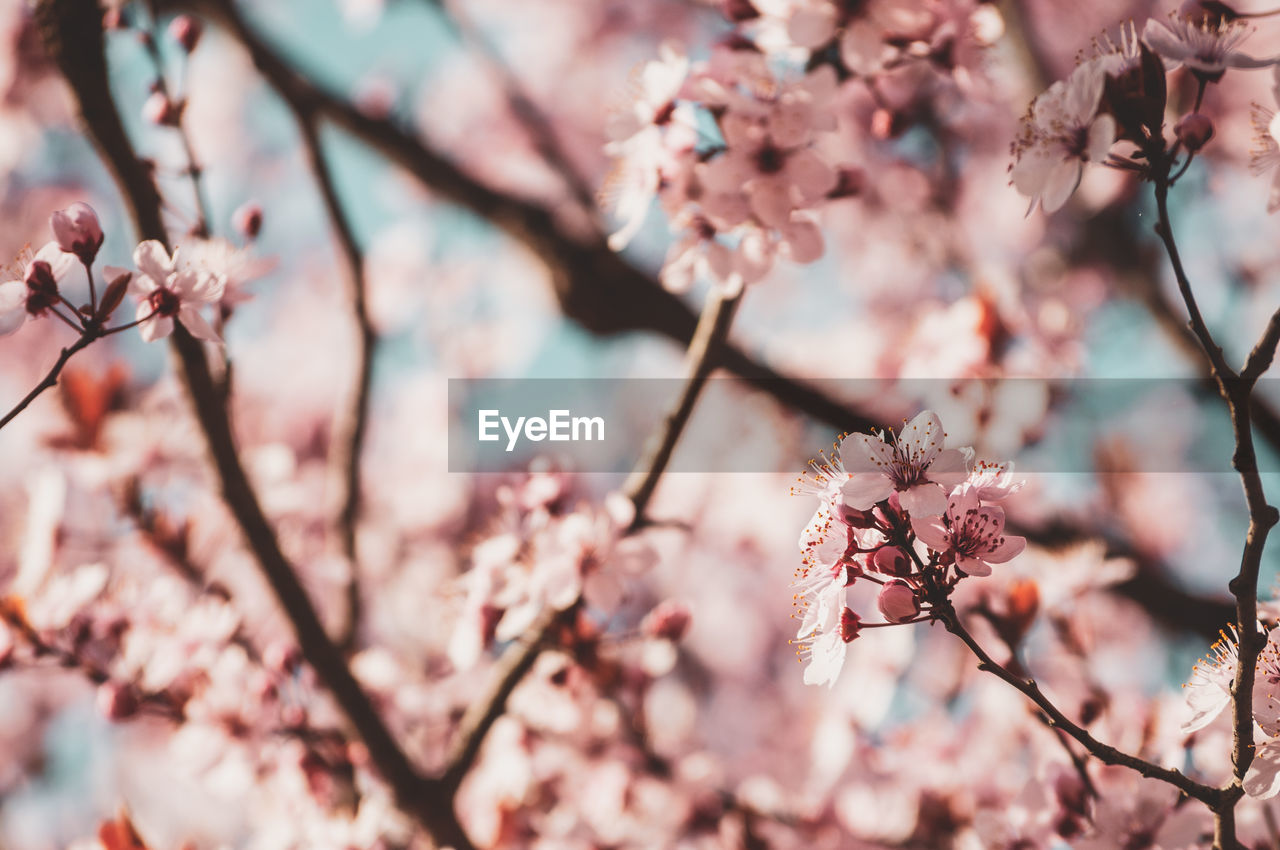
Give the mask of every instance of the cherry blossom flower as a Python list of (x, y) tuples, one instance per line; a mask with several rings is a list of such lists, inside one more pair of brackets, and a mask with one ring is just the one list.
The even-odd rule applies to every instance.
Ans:
[(1228, 68), (1259, 68), (1274, 65), (1276, 59), (1260, 59), (1249, 56), (1237, 50), (1239, 46), (1254, 30), (1242, 22), (1204, 17), (1198, 20), (1172, 13), (1167, 23), (1152, 19), (1147, 22), (1142, 35), (1143, 41), (1165, 60), (1168, 67), (1173, 68), (1184, 65), (1203, 80), (1212, 81), (1219, 80)]
[(74, 256), (63, 251), (57, 242), (48, 242), (24, 265), (22, 279), (0, 283), (0, 336), (11, 334), (18, 330), (29, 316), (39, 316), (59, 302), (58, 283), (75, 264)]
[(1005, 563), (1020, 554), (1027, 544), (1024, 537), (1004, 534), (1005, 516), (1003, 509), (997, 506), (982, 506), (974, 489), (963, 486), (950, 495), (948, 508), (941, 517), (912, 516), (912, 527), (918, 538), (933, 550), (952, 560), (958, 569), (967, 575), (978, 576), (991, 575), (991, 563)]
[(1211, 647), (1210, 654), (1194, 666), (1191, 678), (1184, 687), (1185, 699), (1192, 715), (1181, 727), (1183, 732), (1189, 734), (1208, 726), (1230, 703), (1230, 688), (1238, 666), (1238, 636), (1233, 626), (1229, 635), (1224, 632), (1216, 643)]
[[(1280, 121), (1275, 110), (1254, 103), (1252, 110), (1252, 123), (1255, 131), (1254, 144), (1250, 159), (1250, 171), (1255, 175), (1272, 174), (1267, 207), (1267, 212), (1272, 213), (1280, 208)], [(1280, 65), (1273, 69), (1273, 82), (1272, 91), (1273, 99), (1280, 105)]]
[(134, 253), (134, 261), (139, 271), (130, 284), (131, 292), (140, 299), (136, 315), (144, 341), (152, 341), (168, 336), (172, 331), (175, 318), (195, 337), (207, 341), (220, 341), (220, 337), (200, 313), (201, 306), (217, 303), (222, 298), (225, 281), (216, 276), (190, 268), (178, 269), (178, 251), (171, 257), (159, 241), (148, 240), (139, 244)]
[(104, 235), (95, 212), (90, 206), (78, 201), (67, 209), (54, 212), (51, 216), (50, 223), (57, 243), (62, 250), (75, 255), (87, 266), (92, 264), (104, 240)]
[(843, 666), (847, 651), (847, 644), (857, 637), (860, 619), (846, 605), (847, 585), (843, 570), (834, 570), (825, 575), (814, 576), (821, 582), (815, 586), (809, 604), (804, 608), (801, 624), (792, 643), (796, 648), (797, 657), (803, 662), (807, 662), (803, 676), (804, 683), (833, 686)]
[(970, 449), (944, 449), (945, 435), (939, 418), (933, 411), (927, 410), (919, 414), (888, 442), (883, 435), (851, 434), (841, 443), (840, 454), (844, 467), (851, 475), (842, 488), (845, 504), (857, 510), (867, 510), (897, 491), (903, 508), (914, 516), (937, 515), (947, 509), (947, 490), (963, 482), (968, 473), (967, 462), (972, 453)]
[(1019, 491), (1026, 482), (1014, 476), (1014, 462), (995, 463), (983, 460), (975, 463), (967, 481), (968, 485), (972, 487), (980, 500), (986, 502), (1003, 500)]
[(622, 108), (611, 114), (606, 122), (606, 133), (613, 142), (623, 142), (650, 128), (662, 126), (672, 119), (676, 106), (676, 99), (688, 78), (690, 65), (688, 58), (676, 44), (667, 41), (659, 47), (659, 58), (646, 63), (633, 78), (633, 89)]
[(1014, 145), (1015, 162), (1011, 172), (1012, 183), (1020, 193), (1032, 198), (1028, 214), (1039, 205), (1048, 213), (1061, 208), (1080, 183), (1085, 162), (1104, 162), (1117, 134), (1116, 118), (1108, 114), (1098, 114), (1105, 81), (1104, 62), (1093, 61), (1079, 65), (1065, 81), (1058, 81), (1038, 97), (1023, 120), (1020, 135)]
[(781, 229), (791, 224), (793, 211), (807, 207), (826, 196), (837, 184), (837, 173), (807, 146), (814, 131), (830, 129), (830, 114), (823, 108), (834, 81), (832, 69), (824, 66), (825, 73), (816, 72), (804, 81), (787, 86), (765, 111), (747, 105), (732, 110), (719, 122), (728, 150), (700, 168), (701, 179), (708, 190), (714, 193), (729, 194), (740, 190), (745, 192), (751, 210), (765, 226)]
[(179, 268), (211, 275), (219, 281), (222, 288), (221, 305), (224, 309), (234, 307), (253, 298), (253, 294), (245, 290), (246, 285), (270, 273), (277, 265), (275, 259), (256, 257), (249, 249), (237, 247), (225, 239), (216, 238), (212, 239), (188, 239), (181, 243), (174, 257), (182, 256), (177, 260)]

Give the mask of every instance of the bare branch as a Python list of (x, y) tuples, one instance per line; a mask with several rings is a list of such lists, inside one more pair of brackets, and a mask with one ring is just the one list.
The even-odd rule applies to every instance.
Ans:
[(687, 377), (679, 399), (667, 417), (657, 438), (626, 483), (624, 490), (635, 506), (634, 528), (638, 528), (645, 523), (645, 511), (668, 464), (678, 441), (692, 413), (695, 404), (712, 370), (710, 353), (715, 345), (725, 340), (742, 295), (742, 290), (728, 296), (718, 287), (713, 287), (708, 294), (701, 318), (686, 354)]
[[(172, 337), (172, 346), (180, 362), (182, 376), (215, 464), (221, 484), (223, 497), (291, 624), (303, 653), (369, 751), (370, 758), (394, 793), (398, 804), (417, 818), (439, 844), (466, 850), (471, 846), (452, 809), (452, 801), (419, 775), (349, 670), (339, 649), (329, 638), (296, 573), (284, 555), (240, 463), (228, 416), (212, 378), (203, 346), (178, 325)], [(69, 82), (89, 133), (118, 180), (141, 237), (168, 242), (161, 220), (159, 194), (127, 138), (107, 82), (100, 8), (93, 0), (42, 0), (36, 7), (46, 47)]]
[(1022, 693), (1044, 712), (1049, 726), (1060, 729), (1083, 746), (1090, 754), (1106, 764), (1128, 767), (1147, 777), (1164, 781), (1176, 787), (1188, 795), (1212, 807), (1219, 805), (1223, 793), (1219, 789), (1197, 782), (1179, 771), (1162, 767), (1097, 741), (1087, 731), (1070, 720), (1045, 696), (1033, 678), (1018, 676), (997, 662), (985, 651), (964, 626), (954, 608), (948, 603), (935, 605), (936, 613), (947, 629), (961, 639), (979, 660), (979, 669), (993, 674)]

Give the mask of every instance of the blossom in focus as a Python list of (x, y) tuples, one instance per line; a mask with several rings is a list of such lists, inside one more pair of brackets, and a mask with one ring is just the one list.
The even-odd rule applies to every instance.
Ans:
[(952, 560), (957, 568), (968, 575), (985, 576), (991, 573), (991, 564), (1007, 562), (1022, 552), (1026, 545), (1025, 537), (1005, 534), (1005, 513), (999, 506), (983, 506), (972, 488), (960, 487), (951, 495), (945, 513), (940, 517), (912, 516), (912, 527), (918, 538), (933, 550)]
[(1241, 52), (1238, 46), (1252, 33), (1253, 29), (1240, 21), (1214, 20), (1205, 16), (1197, 20), (1191, 17), (1180, 16), (1175, 13), (1165, 22), (1150, 19), (1144, 28), (1142, 40), (1172, 68), (1183, 65), (1203, 79), (1209, 81), (1219, 80), (1228, 68), (1259, 68), (1274, 65), (1276, 59), (1257, 59)]
[(1182, 724), (1182, 731), (1188, 734), (1199, 730), (1210, 724), (1230, 703), (1230, 688), (1238, 666), (1238, 637), (1233, 626), (1229, 635), (1224, 632), (1216, 643), (1211, 647), (1210, 654), (1195, 665), (1190, 679), (1184, 687), (1186, 702), (1190, 710), (1190, 718)]
[(842, 489), (845, 503), (856, 510), (867, 510), (897, 491), (903, 508), (915, 516), (938, 515), (947, 509), (947, 491), (964, 481), (968, 473), (967, 464), (971, 449), (945, 449), (945, 435), (939, 418), (935, 412), (926, 409), (905, 425), (901, 433), (894, 436), (893, 442), (886, 441), (883, 434), (851, 434), (840, 445), (841, 460), (851, 476)]
[(161, 243), (155, 240), (147, 240), (138, 245), (134, 253), (134, 261), (139, 271), (130, 284), (130, 291), (140, 299), (136, 315), (144, 341), (152, 341), (168, 336), (172, 331), (175, 318), (197, 339), (220, 342), (220, 337), (200, 313), (201, 306), (217, 303), (223, 296), (224, 281), (218, 277), (192, 268), (178, 268), (177, 251), (171, 257)]
[(57, 242), (48, 242), (25, 264), (21, 279), (0, 283), (0, 336), (11, 334), (20, 328), (28, 316), (39, 316), (59, 301), (57, 284), (75, 263), (73, 255), (64, 252)]
[(78, 201), (66, 209), (57, 211), (51, 215), (50, 222), (57, 243), (62, 250), (75, 255), (87, 266), (92, 264), (104, 240), (104, 235), (95, 212), (90, 206)]
[(1098, 113), (1106, 77), (1103, 62), (1093, 61), (1079, 65), (1065, 81), (1058, 81), (1038, 97), (1023, 120), (1018, 139), (1014, 143), (1015, 162), (1011, 171), (1012, 184), (1021, 193), (1031, 198), (1030, 213), (1039, 204), (1047, 213), (1061, 208), (1080, 183), (1085, 162), (1104, 162), (1118, 134), (1114, 116)]

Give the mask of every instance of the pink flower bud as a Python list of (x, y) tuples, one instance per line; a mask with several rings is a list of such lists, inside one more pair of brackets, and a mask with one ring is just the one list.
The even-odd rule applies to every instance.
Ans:
[(919, 612), (919, 606), (915, 592), (906, 582), (899, 580), (894, 580), (884, 585), (877, 598), (877, 604), (880, 611), (890, 623), (900, 623), (913, 619)]
[(651, 637), (677, 642), (686, 634), (691, 622), (691, 613), (688, 606), (675, 600), (668, 599), (658, 604), (644, 619), (641, 629), (644, 634)]
[(112, 721), (121, 721), (133, 716), (138, 710), (138, 700), (136, 692), (131, 684), (113, 681), (108, 681), (99, 686), (96, 698), (96, 703), (99, 710), (106, 718)]
[(860, 622), (860, 618), (852, 609), (845, 607), (841, 614), (841, 622), (840, 627), (842, 640), (846, 643), (851, 642), (858, 637), (861, 629)]
[(171, 38), (182, 47), (185, 52), (189, 54), (193, 51), (202, 34), (203, 28), (199, 20), (184, 14), (176, 17), (172, 20), (168, 28), (168, 33)]
[(1195, 112), (1184, 116), (1175, 127), (1175, 134), (1189, 152), (1197, 152), (1211, 139), (1214, 133), (1214, 125), (1209, 117), (1201, 113)]
[(54, 212), (50, 218), (50, 225), (58, 245), (62, 251), (76, 255), (86, 265), (92, 264), (104, 240), (104, 235), (95, 211), (86, 203), (76, 202), (66, 209)]
[(237, 208), (232, 215), (232, 226), (248, 240), (252, 240), (256, 238), (261, 228), (263, 221), (263, 210), (257, 202), (250, 201)]
[(911, 564), (907, 553), (899, 547), (893, 546), (883, 546), (876, 551), (873, 557), (874, 568), (881, 573), (898, 576), (904, 576), (910, 574)]
[(173, 126), (177, 124), (180, 111), (168, 97), (162, 91), (155, 91), (146, 100), (143, 107), (143, 115), (144, 119), (154, 124), (162, 126)]

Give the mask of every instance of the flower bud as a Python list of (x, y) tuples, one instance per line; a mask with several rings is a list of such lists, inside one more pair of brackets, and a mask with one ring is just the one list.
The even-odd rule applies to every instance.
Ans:
[(840, 631), (842, 640), (846, 643), (851, 642), (857, 638), (861, 629), (860, 622), (860, 618), (852, 609), (845, 607), (842, 612), (841, 616)]
[(231, 221), (234, 228), (243, 235), (246, 240), (252, 240), (256, 238), (261, 228), (263, 221), (263, 210), (258, 203), (250, 201), (237, 208), (233, 213)]
[(1199, 112), (1194, 112), (1183, 117), (1175, 127), (1175, 134), (1189, 152), (1197, 152), (1211, 139), (1214, 133), (1214, 125), (1209, 117)]
[(897, 546), (884, 546), (876, 550), (873, 559), (873, 566), (879, 572), (891, 575), (904, 576), (910, 574), (911, 566), (907, 553)]
[(880, 611), (890, 623), (900, 623), (913, 619), (919, 612), (919, 606), (914, 589), (904, 581), (895, 579), (883, 586), (877, 598), (877, 604)]
[(96, 698), (96, 703), (99, 710), (109, 721), (121, 721), (133, 716), (139, 708), (137, 694), (131, 684), (114, 681), (108, 681), (99, 686)]
[(668, 599), (658, 604), (644, 619), (641, 629), (644, 634), (651, 637), (677, 642), (686, 634), (691, 622), (691, 613), (687, 605), (677, 601)]
[(57, 243), (62, 251), (76, 255), (86, 265), (92, 264), (104, 240), (104, 235), (96, 214), (90, 206), (80, 201), (63, 210), (55, 211), (50, 218), (50, 225)]
[(171, 38), (182, 47), (187, 54), (192, 53), (202, 34), (203, 28), (199, 20), (184, 14), (176, 17), (172, 20), (168, 28), (168, 33)]

